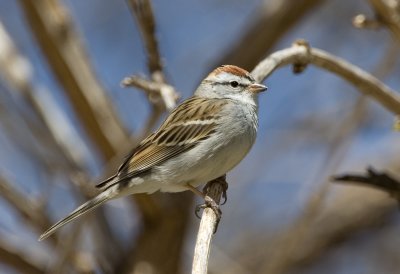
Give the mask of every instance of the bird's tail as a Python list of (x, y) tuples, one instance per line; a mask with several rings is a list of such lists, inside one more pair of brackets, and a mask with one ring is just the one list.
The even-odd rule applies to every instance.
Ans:
[(45, 239), (51, 235), (58, 229), (67, 224), (73, 220), (86, 213), (96, 208), (112, 198), (113, 198), (112, 191), (110, 188), (108, 191), (105, 191), (101, 193), (92, 199), (83, 204), (76, 209), (63, 219), (59, 221), (55, 224), (52, 226), (40, 236), (38, 240), (41, 241)]

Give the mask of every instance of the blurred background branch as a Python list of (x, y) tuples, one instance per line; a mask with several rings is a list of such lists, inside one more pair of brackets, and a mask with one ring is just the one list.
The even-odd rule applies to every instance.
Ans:
[(300, 63), (306, 65), (310, 63), (327, 70), (340, 76), (351, 83), (362, 92), (371, 97), (378, 102), (388, 110), (396, 114), (400, 114), (400, 95), (373, 76), (354, 65), (342, 59), (332, 55), (322, 50), (314, 48), (310, 48), (307, 41), (299, 40), (294, 43), (292, 48), (275, 52), (270, 56), (260, 62), (252, 72), (256, 80), (261, 81), (273, 72), (277, 68), (290, 64), (296, 65)]
[(2, 240), (0, 243), (0, 257), (2, 262), (12, 267), (17, 271), (21, 273), (26, 273), (39, 274), (43, 273), (44, 266), (37, 262), (36, 262), (31, 258), (29, 258), (29, 255), (17, 253), (15, 249), (5, 244)]
[(400, 182), (384, 172), (375, 171), (372, 167), (368, 167), (366, 175), (356, 174), (348, 174), (336, 175), (332, 178), (334, 181), (346, 183), (354, 183), (367, 186), (376, 188), (384, 191), (388, 193), (392, 197), (400, 201)]
[(213, 65), (217, 66), (221, 64), (234, 64), (249, 70), (255, 67), (266, 54), (271, 51), (278, 41), (289, 31), (303, 18), (310, 12), (311, 12), (324, 2), (324, 0), (303, 0), (297, 1), (283, 0), (273, 0), (269, 1), (265, 1), (261, 7), (254, 16), (257, 18), (251, 24), (243, 34), (239, 34), (240, 36), (236, 43)]
[(104, 160), (110, 159), (114, 154), (120, 143), (124, 141), (127, 136), (109, 98), (94, 73), (92, 68), (89, 64), (88, 57), (76, 30), (66, 8), (57, 0), (41, 0), (37, 1), (19, 1), (19, 2), (35, 38), (42, 51), (43, 56), (47, 61), (64, 90), (66, 95), (75, 111), (86, 132), (96, 146)]
[(400, 3), (396, 0), (392, 1), (388, 0), (369, 0), (369, 2), (373, 8), (376, 15), (380, 22), (386, 26), (391, 32), (396, 40), (400, 43)]

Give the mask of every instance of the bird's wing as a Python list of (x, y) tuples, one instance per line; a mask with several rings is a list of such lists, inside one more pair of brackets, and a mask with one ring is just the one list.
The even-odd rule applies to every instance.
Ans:
[(116, 176), (100, 184), (96, 187), (106, 188), (120, 181), (132, 178), (150, 170), (152, 168), (196, 146), (200, 141), (208, 139), (215, 131), (216, 125), (223, 106), (228, 103), (227, 100), (217, 99), (208, 99), (197, 97), (192, 97), (181, 104), (172, 112), (156, 132), (150, 135), (139, 144), (128, 156), (120, 167)]

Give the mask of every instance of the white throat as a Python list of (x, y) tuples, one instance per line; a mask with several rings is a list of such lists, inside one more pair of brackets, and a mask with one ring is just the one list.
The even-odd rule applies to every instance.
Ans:
[(256, 95), (252, 95), (248, 93), (236, 93), (232, 94), (229, 94), (224, 97), (227, 98), (228, 98), (241, 102), (241, 103), (250, 105), (254, 107), (258, 107), (258, 96)]

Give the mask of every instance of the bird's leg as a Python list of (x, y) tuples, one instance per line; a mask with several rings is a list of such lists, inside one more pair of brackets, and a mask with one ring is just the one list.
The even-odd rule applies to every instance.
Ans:
[[(207, 207), (215, 208), (216, 203), (210, 198), (211, 197), (206, 196), (206, 192), (202, 192), (196, 188), (189, 184), (187, 184), (188, 189), (194, 193), (195, 194), (199, 196), (203, 199), (204, 199), (205, 203), (196, 206), (195, 213), (196, 217), (200, 219), (200, 216), (197, 214), (199, 213), (201, 209), (203, 209)], [(215, 205), (209, 206), (207, 205), (212, 203), (211, 202), (211, 201), (214, 202)], [(218, 208), (218, 205), (217, 206)]]
[[(189, 184), (187, 184), (188, 189), (197, 195), (204, 199), (205, 203), (197, 205), (195, 211), (195, 213), (196, 217), (200, 219), (199, 213), (201, 209), (209, 208), (213, 209), (213, 210), (217, 216), (218, 219), (220, 219), (222, 214), (218, 204), (210, 197), (206, 195), (210, 187), (216, 181), (212, 181), (207, 183), (202, 192), (196, 188)], [(226, 194), (227, 184), (225, 181), (225, 184), (221, 184), (224, 188), (222, 196), (224, 197), (224, 201), (223, 205), (226, 201)]]
[(189, 190), (193, 192), (195, 194), (199, 196), (204, 199), (205, 199), (206, 195), (204, 192), (202, 192), (196, 188), (189, 184), (185, 185), (187, 186)]
[(214, 203), (216, 202), (206, 195), (207, 192), (202, 192), (196, 188), (189, 184), (187, 184), (188, 189), (194, 193), (195, 194), (199, 196), (203, 199), (204, 199), (205, 203), (196, 206), (195, 213), (196, 217), (200, 219), (201, 218), (199, 215), (200, 210), (209, 207), (213, 209), (217, 216), (221, 215), (219, 207), (216, 203)]

